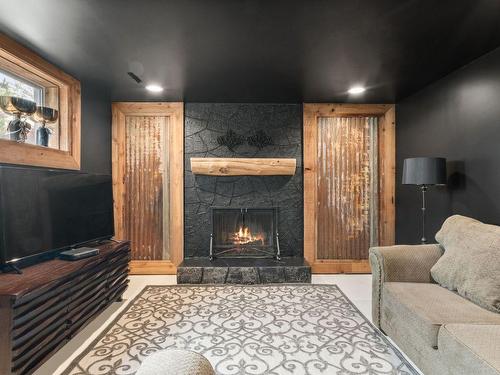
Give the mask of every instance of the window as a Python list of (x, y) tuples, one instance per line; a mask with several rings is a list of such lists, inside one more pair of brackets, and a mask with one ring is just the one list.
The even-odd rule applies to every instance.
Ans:
[(80, 169), (80, 83), (76, 80), (9, 38), (0, 34), (0, 163), (19, 164), (70, 169)]
[[(22, 98), (36, 103), (37, 106), (45, 107), (45, 88), (36, 84), (2, 70), (0, 70), (0, 96), (9, 96)], [(10, 122), (14, 117), (4, 111), (0, 111), (0, 138), (7, 139), (13, 139), (18, 135), (14, 132), (11, 132), (8, 127)], [(30, 126), (30, 130), (27, 134), (27, 138), (25, 143), (32, 144), (37, 144), (36, 139), (38, 128), (43, 127), (42, 123), (37, 121), (31, 117), (27, 117), (25, 120)], [(58, 120), (53, 124), (45, 125), (49, 130), (48, 147), (59, 149), (58, 134)]]

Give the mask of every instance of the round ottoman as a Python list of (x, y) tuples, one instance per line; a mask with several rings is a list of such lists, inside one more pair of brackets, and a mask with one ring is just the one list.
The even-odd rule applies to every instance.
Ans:
[(135, 375), (216, 375), (209, 361), (202, 355), (192, 351), (179, 349), (171, 349), (169, 350), (161, 350), (147, 357), (142, 363)]

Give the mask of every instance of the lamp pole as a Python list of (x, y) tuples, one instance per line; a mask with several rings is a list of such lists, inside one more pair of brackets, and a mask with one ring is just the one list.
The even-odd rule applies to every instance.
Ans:
[(425, 194), (427, 190), (427, 186), (424, 184), (425, 185), (421, 185), (422, 201), (422, 205), (421, 209), (422, 213), (422, 235), (421, 242), (422, 244), (426, 244), (427, 242), (427, 240), (425, 236), (425, 221), (426, 207)]

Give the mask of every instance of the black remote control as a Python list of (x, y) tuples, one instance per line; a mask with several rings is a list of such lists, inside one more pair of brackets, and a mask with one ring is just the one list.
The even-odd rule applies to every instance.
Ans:
[(81, 248), (76, 248), (61, 252), (59, 256), (61, 258), (59, 259), (68, 260), (77, 260), (86, 258), (100, 254), (99, 253), (99, 249), (95, 248), (85, 247), (79, 247)]

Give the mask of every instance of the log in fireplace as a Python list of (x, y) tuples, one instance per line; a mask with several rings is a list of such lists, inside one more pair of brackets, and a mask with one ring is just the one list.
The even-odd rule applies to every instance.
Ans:
[(227, 208), (211, 207), (212, 228), (210, 239), (210, 259), (212, 260), (216, 257), (230, 257), (232, 258), (243, 257), (247, 258), (270, 257), (280, 260), (279, 234), (278, 231), (278, 207), (264, 208)]

